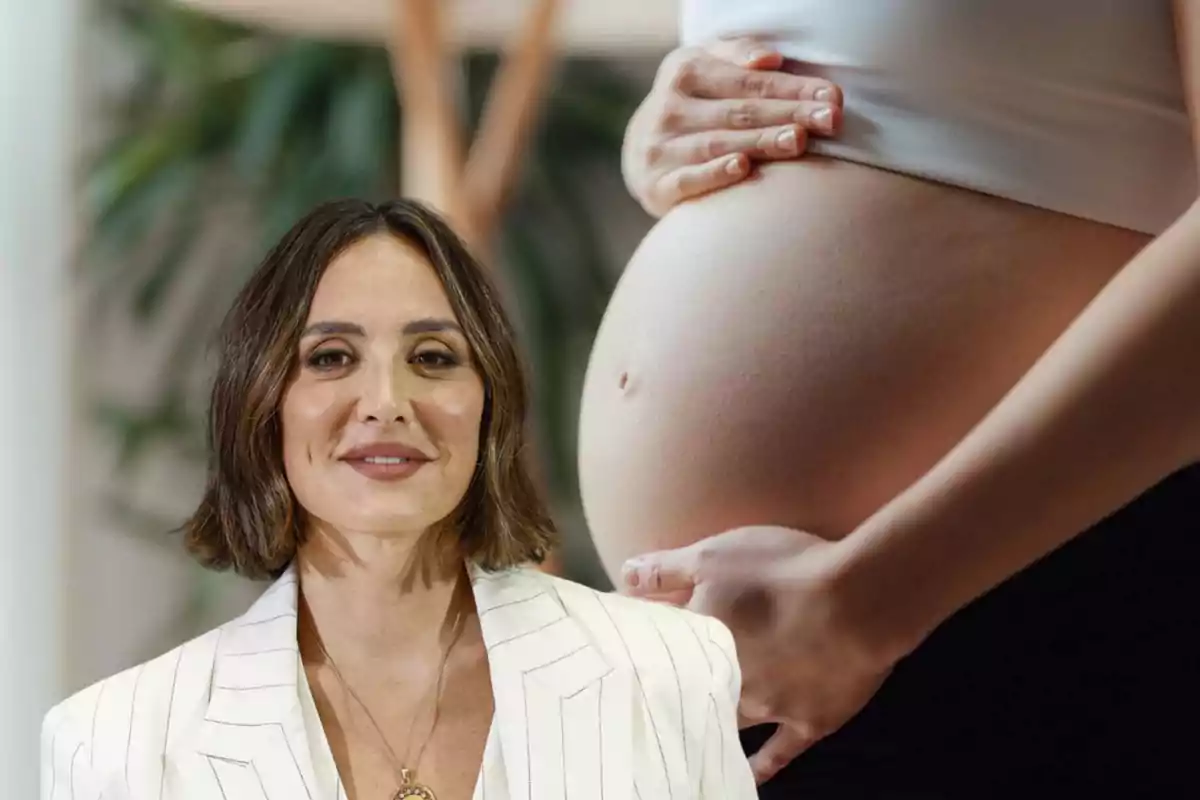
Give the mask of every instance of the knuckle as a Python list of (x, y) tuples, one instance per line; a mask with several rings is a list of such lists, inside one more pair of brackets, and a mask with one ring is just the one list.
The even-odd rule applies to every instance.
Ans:
[(728, 154), (734, 150), (731, 144), (720, 136), (711, 136), (706, 138), (699, 144), (699, 158), (705, 161), (709, 161)]
[(745, 128), (756, 127), (756, 122), (758, 117), (757, 110), (754, 104), (750, 102), (737, 102), (730, 105), (726, 117), (726, 121), (729, 126), (735, 128)]
[(659, 129), (668, 132), (679, 130), (683, 127), (688, 111), (686, 102), (677, 97), (669, 99), (662, 104), (659, 113)]
[(748, 71), (737, 78), (737, 87), (739, 94), (749, 97), (764, 98), (771, 95), (773, 84), (771, 77), (765, 73)]
[(656, 77), (656, 82), (676, 90), (680, 90), (696, 75), (696, 64), (701, 52), (695, 47), (680, 47), (668, 54), (660, 64)]
[(642, 156), (642, 160), (647, 167), (652, 168), (658, 167), (663, 161), (666, 155), (666, 149), (661, 142), (653, 142), (645, 145)]
[(669, 80), (668, 84), (674, 91), (685, 94), (691, 91), (696, 79), (698, 71), (697, 63), (693, 60), (687, 60), (679, 63), (674, 70)]

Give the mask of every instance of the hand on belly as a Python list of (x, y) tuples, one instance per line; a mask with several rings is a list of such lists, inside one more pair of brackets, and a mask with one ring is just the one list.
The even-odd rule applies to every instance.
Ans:
[(624, 559), (649, 551), (679, 547), (733, 528), (750, 525), (781, 525), (839, 539), (931, 467), (994, 405), (1143, 242), (1137, 235), (851, 164), (812, 159), (765, 170), (760, 178), (674, 210), (648, 235), (619, 282), (595, 342), (583, 392), (579, 445), (581, 497), (598, 553), (614, 581)]
[(740, 713), (745, 723), (779, 722), (776, 733), (750, 760), (758, 783), (763, 783), (819, 739), (842, 727), (868, 703), (890, 672), (894, 663), (854, 624), (836, 580), (837, 545), (805, 532), (775, 526), (737, 528), (681, 549), (647, 555), (628, 562), (622, 574), (622, 588), (626, 593), (651, 599), (671, 598), (697, 612), (718, 618), (732, 629), (743, 677)]

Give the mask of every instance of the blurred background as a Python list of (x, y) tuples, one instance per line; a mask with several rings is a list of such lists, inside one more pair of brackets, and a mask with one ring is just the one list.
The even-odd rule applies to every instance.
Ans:
[[(100, 678), (151, 657), (241, 612), (264, 587), (231, 576), (206, 574), (187, 561), (173, 532), (195, 505), (204, 477), (203, 415), (212, 363), (207, 345), (227, 305), (269, 244), (315, 203), (338, 196), (389, 197), (398, 192), (398, 102), (382, 37), (393, 0), (1, 0), (0, 17), (0, 327), (10, 360), (0, 384), (5, 438), (0, 450), (0, 619), (5, 653), (0, 658), (0, 786), (4, 797), (36, 797), (37, 728), (50, 704)], [(621, 186), (619, 151), (624, 127), (676, 32), (674, 0), (562, 0), (555, 29), (553, 70), (500, 227), (493, 256), (533, 369), (540, 467), (565, 537), (561, 573), (607, 589), (581, 521), (575, 475), (576, 405), (590, 344), (615, 278), (651, 222)], [(486, 91), (505, 47), (517, 37), (534, 0), (445, 0), (459, 56), (462, 113), (469, 129), (478, 123)]]

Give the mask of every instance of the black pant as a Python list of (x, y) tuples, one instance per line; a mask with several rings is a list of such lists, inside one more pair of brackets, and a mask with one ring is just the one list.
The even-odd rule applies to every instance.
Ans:
[[(900, 665), (865, 710), (840, 731), (822, 741), (759, 790), (761, 799), (854, 800), (861, 798), (948, 799), (1054, 797), (1066, 792), (1122, 791), (1127, 796), (1161, 798), (1200, 797), (1200, 588), (1192, 588), (1200, 579), (1200, 467), (1180, 471), (1082, 535), (956, 614)], [(742, 733), (747, 753), (757, 749), (773, 729), (765, 725)]]

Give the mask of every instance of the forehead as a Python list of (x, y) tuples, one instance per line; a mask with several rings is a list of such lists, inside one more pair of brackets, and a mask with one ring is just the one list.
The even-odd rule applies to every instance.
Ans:
[(454, 317), (452, 307), (437, 275), (425, 255), (414, 246), (390, 234), (375, 234), (351, 244), (332, 261), (319, 282), (311, 304), (310, 319), (388, 315), (395, 317), (430, 316)]

